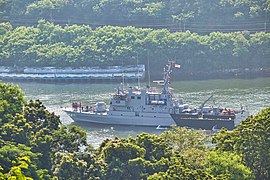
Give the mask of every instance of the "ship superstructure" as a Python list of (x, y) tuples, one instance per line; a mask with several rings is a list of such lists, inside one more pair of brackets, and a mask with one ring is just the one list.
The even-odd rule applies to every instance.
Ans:
[(158, 127), (163, 126), (170, 126), (174, 125), (183, 126), (199, 129), (207, 129), (220, 128), (224, 127), (231, 130), (239, 124), (243, 120), (247, 118), (249, 114), (246, 110), (242, 109), (238, 111), (232, 110), (228, 110), (224, 108), (209, 106), (205, 106), (206, 102), (214, 96), (211, 96), (206, 100), (197, 108), (192, 108), (187, 104), (182, 103), (182, 100), (178, 100), (174, 99), (169, 87), (172, 72), (174, 68), (178, 68), (181, 66), (170, 60), (164, 68), (163, 75), (163, 80), (157, 82), (161, 85), (161, 89), (150, 87), (140, 88), (142, 87), (124, 87), (124, 84), (117, 88), (109, 103), (109, 109), (104, 102), (99, 102), (94, 105), (96, 106), (88, 106), (84, 107), (79, 103), (73, 103), (71, 110), (64, 110), (70, 115), (74, 121), (82, 121), (94, 123), (105, 124), (148, 126), (154, 126)]
[[(73, 110), (65, 110), (75, 121), (82, 121), (106, 124), (134, 125), (155, 126), (167, 126), (176, 125), (170, 114), (174, 112), (174, 107), (178, 102), (174, 101), (168, 87), (170, 80), (170, 76), (175, 66), (175, 62), (169, 62), (164, 68), (163, 80), (158, 82), (162, 85), (162, 90), (158, 90), (157, 88), (152, 88), (148, 87), (144, 88), (136, 87), (129, 87), (125, 88), (123, 84), (119, 87), (117, 89), (115, 93), (112, 97), (110, 101), (109, 107), (107, 110), (105, 107), (105, 103), (100, 102), (96, 104), (96, 107), (92, 108), (84, 108), (76, 106)], [(100, 108), (102, 105), (104, 108)]]

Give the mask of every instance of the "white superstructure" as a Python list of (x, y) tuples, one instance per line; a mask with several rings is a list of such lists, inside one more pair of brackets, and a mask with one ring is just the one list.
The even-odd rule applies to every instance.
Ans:
[(110, 101), (109, 109), (105, 112), (101, 112), (97, 110), (98, 106), (93, 108), (87, 108), (79, 106), (74, 106), (72, 110), (65, 110), (72, 118), (75, 121), (81, 121), (97, 123), (106, 124), (131, 125), (154, 126), (168, 126), (175, 125), (174, 121), (171, 117), (170, 113), (173, 113), (174, 109), (178, 102), (174, 101), (168, 87), (170, 76), (174, 67), (174, 62), (170, 62), (164, 69), (164, 77), (162, 83), (162, 90), (160, 91), (154, 88), (150, 88), (128, 87), (130, 88), (119, 87), (113, 96)]

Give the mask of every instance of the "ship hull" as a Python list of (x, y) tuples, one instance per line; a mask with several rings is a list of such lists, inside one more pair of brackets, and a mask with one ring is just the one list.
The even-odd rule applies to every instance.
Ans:
[(186, 127), (197, 129), (202, 129), (209, 130), (225, 128), (229, 130), (233, 130), (235, 126), (234, 120), (226, 119), (218, 119), (200, 118), (194, 117), (190, 118), (184, 117), (179, 114), (171, 114), (171, 116), (175, 122), (177, 126)]
[(142, 116), (122, 115), (111, 115), (107, 113), (88, 113), (72, 111), (65, 111), (74, 121), (81, 122), (85, 122), (102, 124), (119, 125), (141, 126), (169, 126), (176, 125), (174, 121), (171, 117), (170, 114), (152, 113), (145, 113), (140, 115)]

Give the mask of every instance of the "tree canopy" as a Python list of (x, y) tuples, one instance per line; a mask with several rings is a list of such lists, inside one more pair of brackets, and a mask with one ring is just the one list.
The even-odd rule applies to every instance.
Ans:
[(58, 24), (88, 24), (94, 27), (108, 25), (165, 28), (182, 31), (189, 30), (193, 32), (206, 33), (217, 31), (227, 32), (241, 30), (260, 31), (269, 30), (269, 26), (265, 27), (264, 22), (269, 23), (269, 18), (270, 4), (268, 0), (253, 1), (251, 0), (237, 0), (233, 1), (229, 0), (194, 0), (190, 1), (186, 0), (148, 0), (144, 1), (140, 0), (76, 0), (77, 1), (69, 0), (0, 0), (0, 20), (9, 21), (15, 25), (33, 25), (40, 19), (44, 19), (49, 20)]
[[(159, 135), (143, 133), (134, 137), (105, 139), (96, 150), (86, 141), (86, 132), (79, 127), (62, 125), (58, 116), (49, 112), (39, 100), (31, 101), (25, 100), (20, 89), (16, 86), (1, 83), (1, 96), (5, 98), (6, 104), (14, 101), (19, 106), (11, 111), (5, 111), (7, 106), (2, 107), (0, 130), (0, 179), (98, 179), (220, 179), (269, 179), (269, 136), (270, 108), (266, 108), (255, 116), (251, 116), (240, 123), (238, 127), (232, 131), (222, 130), (213, 138), (213, 144), (209, 146), (211, 137), (200, 133), (202, 132), (178, 127), (165, 131)], [(16, 93), (13, 99), (8, 98), (11, 90)]]
[(0, 36), (0, 64), (3, 66), (8, 66), (21, 68), (26, 67), (42, 67), (46, 66), (63, 67), (91, 67), (95, 66), (104, 67), (112, 65), (134, 65), (138, 62), (147, 65), (149, 58), (151, 67), (150, 71), (153, 76), (161, 75), (156, 71), (151, 71), (151, 69), (162, 69), (164, 64), (171, 59), (180, 63), (182, 67), (181, 71), (177, 72), (180, 78), (182, 74), (196, 74), (202, 72), (210, 72), (231, 71), (237, 69), (252, 69), (263, 70), (269, 68), (269, 62), (270, 52), (268, 47), (270, 46), (270, 37), (269, 33), (261, 32), (249, 34), (244, 32), (236, 32), (228, 33), (214, 32), (207, 35), (201, 35), (187, 31), (185, 32), (171, 32), (167, 30), (159, 30), (130, 27), (120, 27), (106, 26), (93, 29), (89, 26), (69, 25), (62, 27), (41, 19), (36, 27), (21, 26), (16, 28), (6, 28), (5, 33)]

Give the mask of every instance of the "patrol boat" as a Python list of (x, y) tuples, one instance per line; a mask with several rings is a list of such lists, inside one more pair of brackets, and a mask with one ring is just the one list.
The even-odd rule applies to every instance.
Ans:
[(197, 129), (212, 130), (218, 130), (222, 128), (225, 128), (229, 130), (233, 130), (236, 126), (240, 124), (240, 122), (244, 120), (249, 116), (249, 112), (247, 111), (245, 107), (241, 107), (241, 109), (239, 110), (235, 110), (224, 108), (212, 106), (205, 106), (205, 104), (214, 96), (212, 95), (202, 103), (199, 107), (200, 108), (191, 108), (186, 104), (182, 104), (175, 108), (174, 107), (174, 111), (171, 115), (175, 122), (177, 126), (179, 126)]
[(171, 93), (169, 89), (170, 80), (170, 76), (174, 68), (178, 68), (181, 66), (173, 62), (169, 62), (164, 68), (163, 77), (163, 81), (158, 81), (162, 86), (161, 90), (155, 88), (145, 87), (147, 88), (134, 87), (124, 88), (124, 84), (118, 88), (110, 101), (109, 109), (104, 102), (99, 102), (93, 107), (90, 106), (82, 107), (80, 103), (72, 103), (72, 109), (68, 110), (63, 110), (75, 121), (79, 121), (103, 124), (122, 125), (150, 126), (167, 126), (176, 125), (175, 121), (172, 119), (171, 115), (174, 111), (175, 107), (181, 102), (179, 102), (173, 98)]

